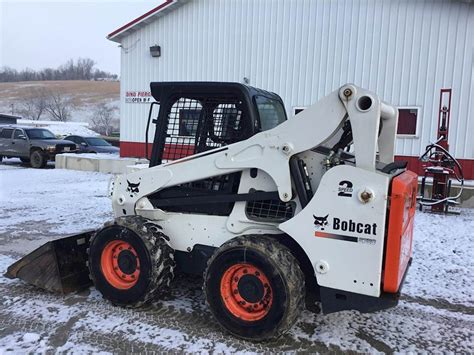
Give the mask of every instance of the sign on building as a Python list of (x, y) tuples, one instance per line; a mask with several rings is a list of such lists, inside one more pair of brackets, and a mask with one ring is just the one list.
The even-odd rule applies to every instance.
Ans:
[(154, 101), (150, 91), (126, 91), (125, 94), (125, 103), (150, 103)]

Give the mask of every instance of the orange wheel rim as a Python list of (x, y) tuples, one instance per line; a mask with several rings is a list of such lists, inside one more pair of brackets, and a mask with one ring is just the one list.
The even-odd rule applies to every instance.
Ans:
[(269, 281), (265, 274), (258, 268), (250, 264), (244, 263), (241, 263), (230, 266), (224, 273), (220, 285), (221, 298), (228, 311), (236, 317), (243, 320), (251, 322), (260, 320), (267, 315), (271, 307), (273, 299), (273, 292)]
[(137, 283), (140, 273), (140, 265), (137, 253), (133, 247), (127, 242), (120, 240), (115, 240), (108, 243), (103, 250), (101, 256), (101, 266), (103, 275), (109, 284), (118, 289), (128, 289), (132, 287)]

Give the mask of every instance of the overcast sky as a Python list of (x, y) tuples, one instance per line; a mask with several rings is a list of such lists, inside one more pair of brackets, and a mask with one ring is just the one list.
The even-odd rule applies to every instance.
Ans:
[(164, 0), (51, 0), (47, 1), (35, 0), (0, 0), (0, 67), (7, 66), (17, 69), (28, 67), (34, 69), (59, 66), (70, 58), (89, 57), (97, 62), (96, 67), (108, 71), (119, 74), (120, 66), (120, 53), (117, 43), (109, 41), (105, 37), (111, 32), (128, 22), (160, 4)]

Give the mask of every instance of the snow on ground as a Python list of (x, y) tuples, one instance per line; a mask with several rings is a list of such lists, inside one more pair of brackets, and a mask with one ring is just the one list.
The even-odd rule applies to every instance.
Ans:
[(474, 269), (474, 209), (464, 209), (460, 215), (445, 215), (441, 214), (417, 213), (415, 217), (413, 263), (402, 291), (414, 297), (442, 299), (455, 304), (461, 304), (474, 307), (474, 277), (472, 273)]
[[(30, 234), (36, 233), (44, 227), (44, 223), (48, 222), (48, 232), (53, 234), (72, 233), (99, 227), (105, 220), (111, 218), (111, 202), (106, 193), (108, 184), (112, 176), (107, 174), (59, 169), (26, 169), (22, 167), (17, 159), (9, 159), (0, 165), (0, 205), (2, 216), (0, 220), (0, 233), (14, 229), (14, 233), (19, 233), (23, 231), (22, 225), (26, 225)], [(90, 198), (95, 202), (90, 203)], [(37, 222), (36, 226), (31, 224)]]
[(44, 127), (44, 128), (48, 129), (52, 132), (57, 136), (64, 137), (70, 135), (76, 135), (89, 137), (92, 136), (98, 136), (99, 134), (85, 126), (74, 124), (68, 124), (62, 125), (54, 124), (50, 124)]
[[(446, 216), (416, 212), (413, 259), (403, 290), (402, 299), (397, 307), (370, 314), (348, 311), (327, 315), (305, 311), (288, 335), (270, 342), (252, 343), (239, 340), (223, 332), (214, 321), (205, 304), (200, 279), (179, 275), (173, 283), (170, 295), (144, 310), (134, 310), (115, 307), (103, 300), (93, 287), (85, 291), (64, 296), (47, 293), (17, 280), (0, 277), (0, 352), (24, 353), (29, 352), (119, 353), (124, 352), (167, 351), (232, 353), (237, 352), (292, 352), (296, 351), (317, 352), (344, 351), (367, 352), (451, 352), (470, 353), (474, 347), (473, 244), (474, 210), (463, 209), (460, 216)], [(48, 236), (95, 228), (112, 217), (111, 203), (106, 194), (109, 175), (96, 173), (49, 169), (43, 170), (28, 169), (12, 158), (0, 166), (0, 271), (4, 272), (17, 256), (31, 250), (31, 244), (36, 242), (37, 235)]]
[(98, 136), (99, 134), (88, 127), (88, 123), (84, 122), (66, 122), (44, 121), (19, 120), (17, 125), (25, 125), (35, 127), (39, 127), (44, 128), (49, 130), (56, 136), (60, 137), (64, 137), (69, 135), (92, 136)]

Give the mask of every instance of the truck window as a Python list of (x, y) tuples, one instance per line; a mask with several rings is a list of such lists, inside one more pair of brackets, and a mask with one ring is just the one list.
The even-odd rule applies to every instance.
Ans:
[(14, 133), (14, 135), (13, 139), (20, 139), (20, 135), (21, 136), (23, 135), (24, 137), (24, 132), (22, 130), (16, 129)]
[(30, 139), (54, 139), (56, 138), (53, 133), (46, 129), (40, 129), (34, 128), (36, 129), (28, 129), (26, 130), (27, 134)]
[(10, 139), (12, 137), (13, 129), (3, 129), (0, 134), (0, 138), (5, 138)]

